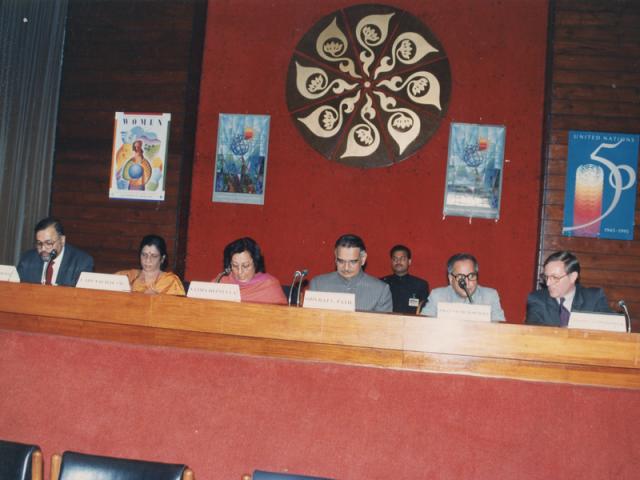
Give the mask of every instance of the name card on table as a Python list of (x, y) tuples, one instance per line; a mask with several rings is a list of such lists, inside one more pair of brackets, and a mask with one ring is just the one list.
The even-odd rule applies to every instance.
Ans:
[(442, 319), (449, 319), (466, 320), (486, 322), (491, 322), (491, 306), (489, 305), (459, 303), (439, 302), (437, 306), (437, 318)]
[(323, 292), (317, 291), (306, 291), (304, 295), (303, 308), (326, 309), (348, 311), (355, 311), (355, 294), (351, 293)]
[(131, 288), (127, 276), (121, 275), (87, 272), (82, 272), (76, 285), (76, 288), (113, 291), (126, 292), (130, 292)]
[(578, 329), (599, 330), (618, 332), (627, 332), (626, 319), (623, 314), (617, 314), (593, 312), (580, 312), (576, 311), (571, 313), (569, 321), (568, 328)]
[(19, 275), (15, 266), (11, 265), (0, 265), (0, 281), (6, 281), (10, 282), (19, 283), (20, 281)]
[(194, 298), (226, 301), (239, 302), (241, 301), (239, 285), (233, 284), (224, 284), (211, 282), (191, 281), (189, 287), (187, 297)]

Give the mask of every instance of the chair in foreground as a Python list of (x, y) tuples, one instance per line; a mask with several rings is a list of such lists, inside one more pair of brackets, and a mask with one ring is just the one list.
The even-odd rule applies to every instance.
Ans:
[(85, 454), (67, 451), (61, 456), (57, 454), (52, 456), (51, 465), (51, 475), (50, 480), (119, 480), (123, 479), (132, 480), (194, 480), (193, 472), (184, 465), (126, 459)]
[(41, 449), (37, 446), (0, 440), (0, 479), (5, 480), (42, 480), (43, 476), (43, 465)]
[(255, 470), (252, 475), (243, 475), (242, 480), (333, 480), (328, 478), (322, 477), (309, 476), (294, 474), (283, 473), (269, 472), (265, 471)]

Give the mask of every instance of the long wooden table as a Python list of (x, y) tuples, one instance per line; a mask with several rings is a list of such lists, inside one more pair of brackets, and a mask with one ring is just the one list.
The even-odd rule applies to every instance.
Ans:
[(354, 313), (256, 304), (241, 304), (167, 296), (157, 296), (0, 282), (0, 328), (149, 345), (158, 345), (284, 358), (435, 372), (585, 385), (640, 389), (640, 335), (507, 324), (494, 324), (460, 321), (440, 321), (432, 318), (358, 312)]

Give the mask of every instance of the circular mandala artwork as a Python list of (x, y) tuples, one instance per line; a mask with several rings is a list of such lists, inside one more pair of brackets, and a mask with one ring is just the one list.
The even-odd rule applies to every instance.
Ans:
[(451, 73), (448, 59), (440, 42), (420, 20), (405, 11), (385, 5), (357, 5), (337, 11), (323, 18), (306, 33), (298, 44), (290, 62), (287, 79), (287, 100), (289, 112), (295, 125), (308, 143), (326, 158), (351, 166), (368, 168), (386, 166), (403, 160), (420, 149), (436, 131), (447, 110), (451, 89)]

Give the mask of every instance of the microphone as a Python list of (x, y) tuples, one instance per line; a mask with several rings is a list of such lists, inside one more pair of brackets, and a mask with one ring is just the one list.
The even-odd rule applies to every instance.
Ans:
[(618, 306), (623, 309), (625, 317), (626, 323), (626, 328), (628, 333), (631, 332), (631, 318), (625, 301), (621, 299), (621, 300), (618, 301)]
[(300, 273), (300, 275), (298, 283), (298, 289), (297, 293), (296, 306), (300, 308), (300, 299), (302, 287), (302, 282), (303, 284), (304, 277), (308, 275), (308, 271), (307, 269), (303, 269)]
[(219, 283), (222, 278), (222, 277), (227, 276), (229, 275), (231, 271), (229, 267), (226, 267), (224, 270), (217, 275), (214, 281), (214, 283)]
[(289, 290), (288, 301), (288, 305), (291, 306), (292, 294), (295, 287), (296, 282), (298, 278), (302, 276), (302, 272), (297, 270), (294, 272), (294, 276)]
[(465, 278), (461, 278), (458, 280), (458, 284), (461, 289), (463, 289), (468, 299), (470, 304), (474, 303), (469, 293), (467, 286)]

